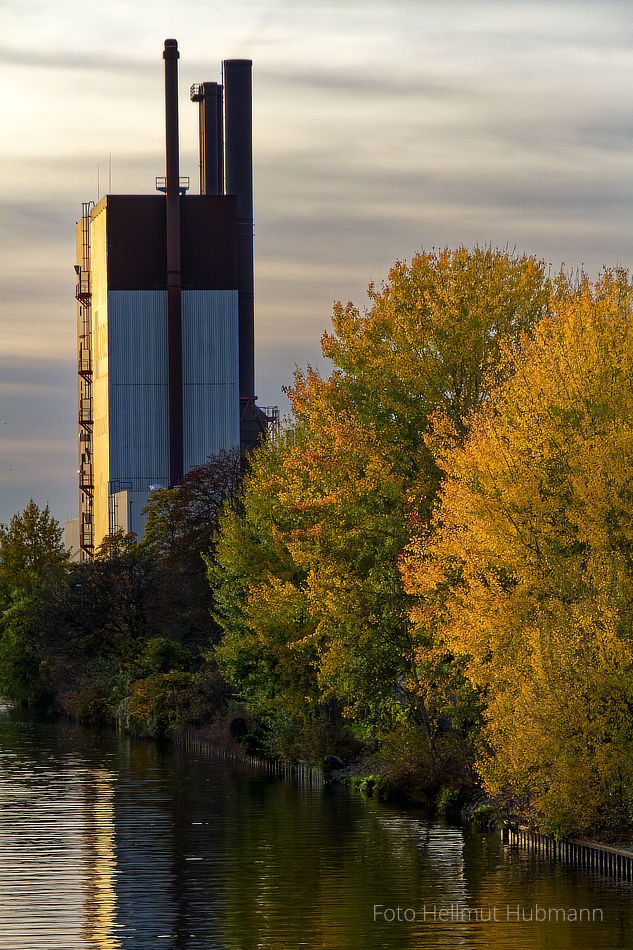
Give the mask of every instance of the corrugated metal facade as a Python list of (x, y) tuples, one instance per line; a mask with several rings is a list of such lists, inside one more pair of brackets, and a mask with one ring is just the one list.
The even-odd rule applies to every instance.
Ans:
[(218, 291), (183, 291), (182, 296), (184, 470), (205, 462), (208, 456), (239, 445), (238, 293), (234, 290)]
[(167, 302), (166, 291), (109, 291), (108, 296), (109, 425), (110, 453), (110, 483), (114, 491), (123, 488), (136, 491), (147, 491), (151, 483), (169, 483), (168, 408)]
[[(141, 512), (152, 484), (169, 485), (167, 291), (108, 291), (108, 328), (109, 478), (110, 494), (127, 492), (130, 504), (125, 520), (131, 530), (142, 536), (143, 522)], [(238, 296), (236, 290), (216, 291), (182, 291), (184, 471), (205, 462), (209, 456), (239, 444), (238, 309)]]

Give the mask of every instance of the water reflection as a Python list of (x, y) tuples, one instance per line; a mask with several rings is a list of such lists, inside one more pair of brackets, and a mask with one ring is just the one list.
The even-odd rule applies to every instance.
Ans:
[[(305, 789), (211, 759), (81, 729), (65, 722), (39, 724), (0, 715), (0, 920), (0, 950), (127, 950), (167, 948), (242, 950), (397, 948), (492, 948), (608, 948), (633, 946), (632, 886), (576, 873), (540, 862), (536, 856), (504, 851), (498, 838), (426, 821), (422, 815), (394, 810), (338, 789)], [(515, 908), (601, 908), (604, 920), (594, 923), (515, 920)]]

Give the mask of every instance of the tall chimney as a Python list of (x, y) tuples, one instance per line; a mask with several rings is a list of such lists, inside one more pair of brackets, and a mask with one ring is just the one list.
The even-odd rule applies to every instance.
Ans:
[(164, 43), (165, 80), (166, 150), (166, 240), (167, 290), (168, 382), (170, 469), (170, 485), (175, 486), (183, 480), (183, 415), (182, 370), (180, 214), (178, 104), (178, 48), (176, 39), (166, 39)]
[(247, 417), (249, 408), (254, 407), (254, 289), (253, 266), (253, 193), (252, 170), (252, 60), (225, 60), (223, 64), (223, 75), (225, 98), (225, 143), (226, 193), (237, 197), (237, 247), (238, 271), (240, 413), (242, 421)]
[(223, 103), (222, 86), (214, 82), (206, 82), (192, 87), (191, 100), (199, 103), (199, 140), (200, 162), (200, 195), (224, 195), (224, 151), (223, 128)]

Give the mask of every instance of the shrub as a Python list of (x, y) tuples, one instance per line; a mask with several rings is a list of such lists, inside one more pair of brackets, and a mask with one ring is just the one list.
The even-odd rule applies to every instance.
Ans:
[(438, 796), (436, 805), (438, 815), (444, 819), (455, 816), (459, 809), (459, 805), (461, 797), (459, 789), (444, 787), (441, 788)]
[(345, 722), (337, 718), (329, 722), (325, 715), (307, 719), (293, 717), (286, 713), (281, 712), (266, 720), (266, 733), (262, 738), (264, 753), (271, 755), (277, 755), (290, 760), (301, 760), (316, 765), (321, 765), (325, 756), (329, 754), (336, 755), (348, 762), (357, 759), (364, 749), (362, 742), (355, 737)]
[(396, 726), (383, 740), (378, 755), (383, 767), (384, 780), (381, 784), (381, 792), (388, 796), (401, 796), (432, 806), (436, 801), (440, 789), (463, 790), (472, 787), (475, 782), (468, 750), (460, 736), (454, 733), (443, 733), (436, 737), (434, 752), (432, 756), (424, 730), (412, 723), (406, 722)]
[(146, 641), (136, 661), (136, 667), (141, 677), (146, 677), (169, 672), (175, 670), (181, 670), (190, 671), (193, 663), (193, 657), (192, 653), (176, 641), (163, 637), (154, 637)]
[(159, 673), (132, 684), (127, 709), (129, 717), (127, 725), (132, 731), (156, 737), (164, 736), (169, 730), (188, 724), (189, 690), (194, 680), (192, 673), (173, 670), (165, 673)]

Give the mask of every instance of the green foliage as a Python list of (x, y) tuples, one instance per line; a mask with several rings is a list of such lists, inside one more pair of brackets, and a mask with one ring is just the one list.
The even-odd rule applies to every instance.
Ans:
[(148, 620), (156, 632), (172, 640), (178, 640), (195, 653), (206, 650), (210, 640), (218, 639), (218, 628), (211, 618), (213, 598), (207, 579), (203, 555), (212, 556), (216, 529), (221, 512), (226, 502), (237, 497), (241, 486), (243, 462), (239, 450), (221, 453), (189, 471), (178, 488), (157, 490), (151, 494), (146, 510), (146, 526), (141, 548), (153, 563), (156, 582), (154, 595), (148, 607)]
[(190, 727), (199, 727), (216, 719), (224, 714), (234, 698), (234, 692), (213, 662), (207, 658), (204, 664), (194, 675), (188, 694), (187, 702), (186, 725)]
[(334, 333), (323, 337), (323, 352), (336, 366), (329, 380), (322, 380), (314, 370), (296, 374), (290, 393), (294, 416), (287, 430), (253, 454), (241, 506), (227, 511), (220, 526), (215, 563), (208, 568), (218, 620), (225, 632), (216, 657), (230, 679), (250, 703), (308, 717), (317, 704), (333, 700), (343, 704), (347, 717), (384, 729), (403, 719), (423, 730), (433, 755), (434, 730), (429, 710), (452, 704), (451, 715), (473, 720), (473, 714), (456, 712), (454, 699), (473, 705), (466, 685), (441, 654), (434, 653), (432, 634), (425, 654), (409, 623), (409, 601), (398, 566), (413, 525), (428, 523), (442, 474), (426, 441), (436, 412), (444, 411), (462, 433), (467, 430), (469, 414), (487, 397), (502, 346), (514, 347), (522, 333), (531, 329), (546, 305), (548, 289), (541, 262), (486, 250), (461, 250), (416, 256), (411, 265), (396, 264), (380, 292), (370, 287), (371, 309), (363, 315), (351, 304), (335, 306)]
[(64, 694), (64, 711), (82, 721), (98, 724), (112, 723), (117, 717), (119, 706), (126, 698), (130, 680), (129, 674), (124, 670), (116, 659), (98, 656), (88, 660), (78, 674), (75, 685)]
[(0, 524), (0, 607), (6, 606), (14, 594), (25, 594), (44, 584), (54, 584), (62, 577), (69, 560), (62, 541), (62, 530), (57, 521), (52, 517), (48, 505), (42, 510), (32, 499), (22, 512), (13, 516), (8, 526)]
[[(82, 719), (110, 721), (120, 715), (130, 718), (125, 706), (133, 691), (138, 715), (132, 716), (133, 727), (158, 732), (182, 724), (197, 725), (226, 704), (231, 691), (215, 666), (205, 659), (215, 628), (210, 616), (211, 598), (201, 553), (210, 551), (219, 512), (226, 499), (236, 495), (241, 476), (240, 453), (226, 453), (189, 472), (179, 490), (157, 492), (150, 502), (147, 536), (140, 545), (133, 535), (121, 532), (105, 537), (92, 561), (70, 564), (61, 544), (61, 530), (47, 508), (41, 512), (33, 502), (0, 531), (0, 679), (0, 689), (4, 697), (32, 702), (49, 695), (61, 708)], [(142, 726), (145, 702), (147, 723)]]
[(318, 708), (311, 710), (310, 717), (302, 716), (293, 717), (281, 711), (260, 721), (264, 728), (261, 749), (267, 755), (278, 756), (293, 761), (305, 761), (315, 765), (321, 765), (326, 755), (336, 755), (346, 762), (354, 761), (366, 750), (366, 746), (354, 736), (347, 723), (338, 716), (333, 709)]
[(380, 783), (382, 777), (374, 775), (366, 776), (361, 778), (358, 785), (358, 789), (361, 793), (369, 796), (373, 795), (374, 791)]
[(130, 682), (126, 694), (117, 708), (117, 715), (133, 733), (159, 737), (187, 728), (196, 728), (225, 714), (232, 697), (229, 687), (217, 670), (208, 665), (204, 665), (196, 673), (180, 669), (163, 670)]
[(497, 808), (491, 803), (485, 803), (476, 807), (472, 813), (471, 820), (473, 825), (484, 831), (493, 830), (496, 826), (499, 816)]
[(176, 669), (187, 671), (192, 670), (193, 660), (193, 654), (180, 644), (163, 637), (154, 637), (147, 640), (143, 645), (135, 664), (140, 676), (144, 677), (168, 672)]
[(187, 711), (189, 692), (193, 682), (193, 674), (181, 671), (172, 670), (164, 673), (158, 673), (143, 680), (139, 680), (132, 685), (129, 700), (127, 705), (128, 719), (127, 725), (132, 731), (157, 737), (163, 736), (170, 730), (187, 724)]
[(275, 519), (275, 512), (284, 483), (287, 440), (293, 440), (294, 433), (288, 432), (253, 452), (250, 471), (245, 477), (245, 490), (239, 506), (229, 505), (225, 510), (216, 542), (214, 559), (207, 558), (208, 574), (215, 602), (215, 616), (225, 633), (214, 655), (230, 680), (257, 711), (287, 711), (291, 716), (317, 700), (318, 690), (314, 666), (315, 648), (311, 637), (314, 627), (310, 619), (302, 586), (306, 574), (295, 562)]
[(156, 577), (153, 563), (143, 550), (128, 537), (123, 545), (108, 544), (102, 555), (93, 560), (73, 565), (64, 584), (47, 597), (51, 614), (46, 627), (45, 645), (48, 654), (63, 654), (81, 664), (84, 658), (96, 655), (113, 658), (125, 662), (134, 658), (152, 629), (148, 618), (156, 589)]
[(114, 533), (106, 535), (99, 544), (95, 553), (95, 560), (121, 559), (128, 555), (133, 554), (136, 550), (137, 544), (136, 535), (133, 533), (125, 533), (121, 528)]
[(270, 730), (264, 721), (257, 722), (240, 737), (238, 741), (247, 755), (257, 757), (276, 757), (277, 753), (274, 751), (274, 746), (271, 742)]
[(31, 597), (23, 595), (4, 610), (0, 618), (0, 695), (6, 700), (24, 703), (31, 703), (39, 699), (45, 691), (41, 675), (41, 658), (38, 647), (38, 629), (39, 613)]
[(471, 749), (462, 737), (453, 733), (445, 733), (437, 735), (432, 754), (422, 730), (413, 723), (401, 723), (384, 735), (377, 754), (381, 764), (383, 777), (380, 790), (387, 796), (402, 795), (414, 801), (433, 807), (442, 788), (469, 790), (475, 786)]
[(459, 789), (447, 787), (442, 787), (437, 797), (436, 806), (438, 815), (442, 818), (446, 819), (456, 817), (458, 812), (461, 799), (461, 794)]

